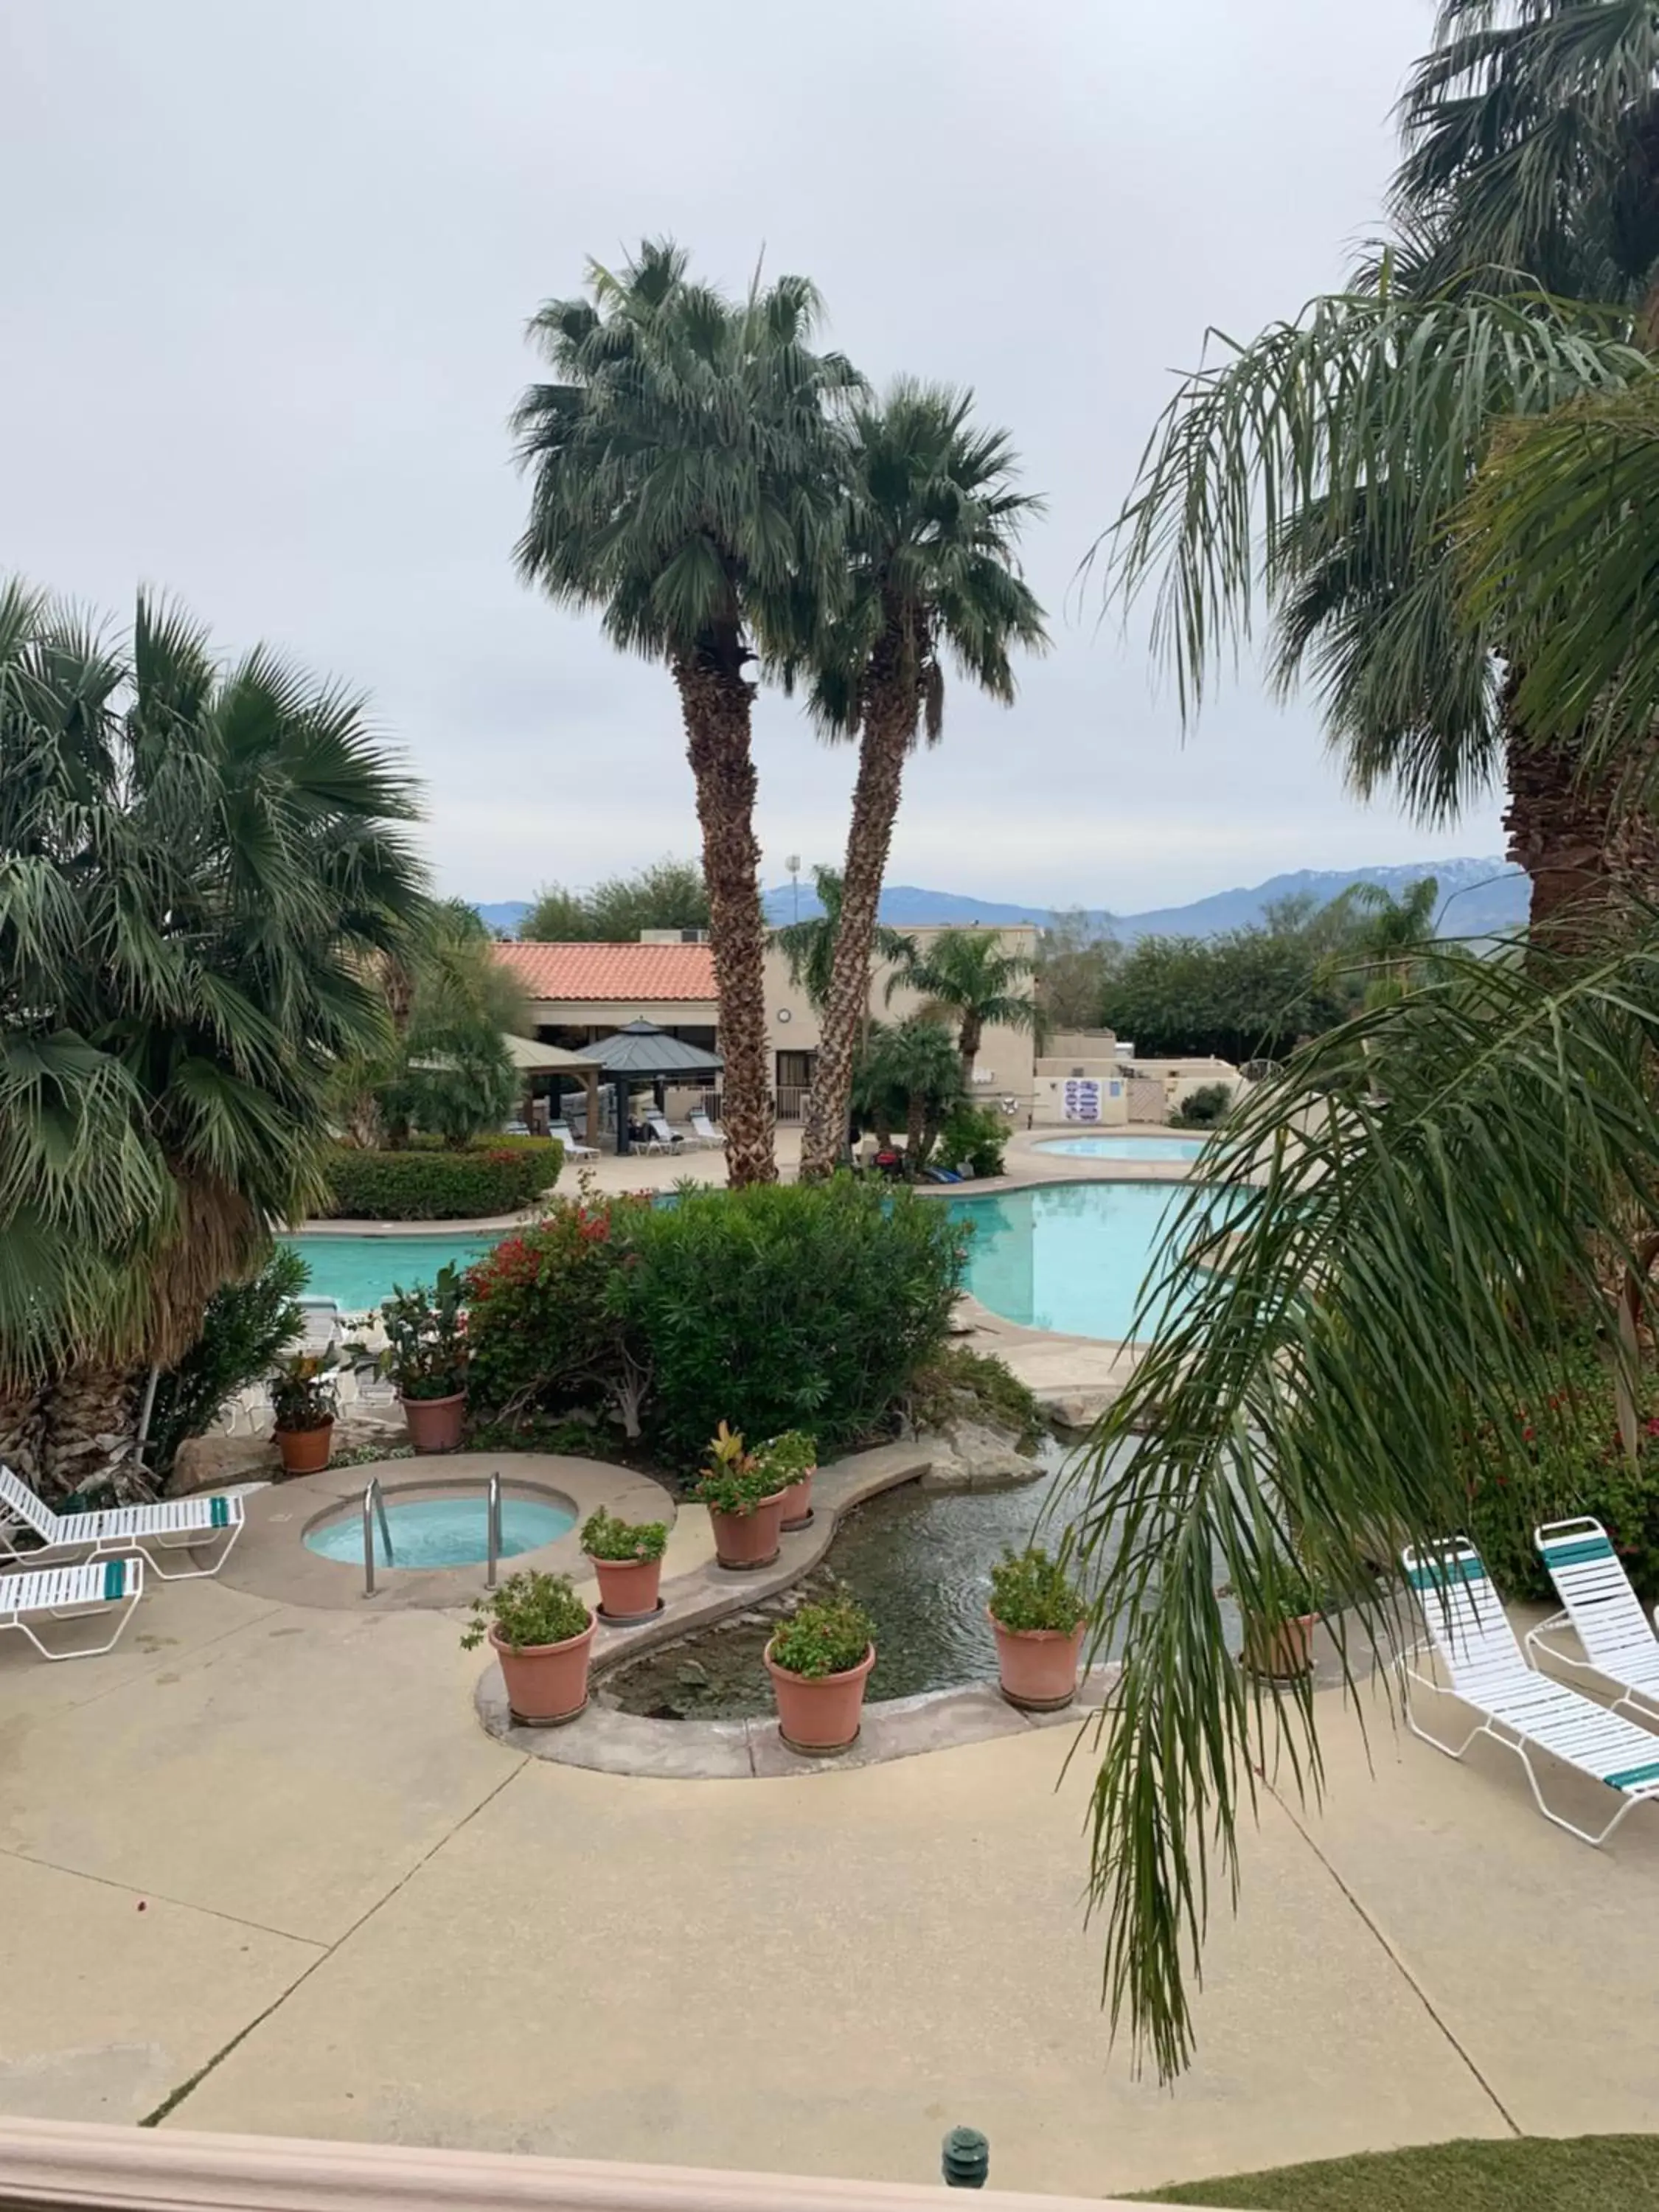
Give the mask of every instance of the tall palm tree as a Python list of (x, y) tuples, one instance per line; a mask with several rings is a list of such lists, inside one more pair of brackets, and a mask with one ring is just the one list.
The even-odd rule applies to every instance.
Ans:
[(955, 1022), (964, 1086), (971, 1086), (975, 1060), (986, 1029), (995, 1025), (1035, 1033), (1039, 1017), (1034, 992), (1018, 988), (1036, 974), (1034, 959), (1006, 951), (997, 931), (953, 929), (942, 932), (924, 949), (913, 948), (898, 961), (887, 988), (889, 1000), (902, 988), (918, 992), (925, 1000), (924, 1014), (933, 1018), (947, 1018)]
[(1364, 882), (1350, 886), (1344, 896), (1348, 911), (1364, 918), (1355, 921), (1348, 939), (1347, 957), (1358, 956), (1372, 970), (1369, 989), (1373, 1004), (1385, 995), (1397, 995), (1407, 987), (1419, 967), (1425, 947), (1434, 936), (1439, 894), (1438, 879), (1431, 876), (1419, 878), (1396, 898), (1381, 885)]
[[(843, 910), (843, 879), (840, 871), (817, 864), (812, 869), (815, 892), (821, 909), (819, 914), (781, 927), (773, 933), (770, 944), (787, 956), (792, 983), (804, 989), (810, 1005), (821, 1015), (828, 1003), (833, 979), (836, 950), (841, 930)], [(913, 940), (904, 933), (878, 923), (872, 933), (872, 951), (883, 961), (896, 962), (915, 949)]]
[(758, 878), (750, 667), (762, 653), (787, 647), (824, 617), (816, 596), (834, 580), (841, 462), (830, 411), (861, 381), (842, 356), (811, 350), (820, 301), (805, 279), (785, 276), (736, 303), (688, 278), (685, 252), (667, 241), (648, 242), (617, 273), (590, 264), (588, 297), (547, 301), (529, 327), (558, 380), (527, 389), (514, 416), (519, 464), (531, 476), (531, 515), (516, 551), (520, 574), (562, 603), (599, 610), (615, 646), (667, 662), (678, 691), (696, 792), (720, 1012), (727, 1161), (733, 1184), (775, 1179), (763, 984), (765, 927)]
[(997, 701), (1013, 700), (1012, 651), (1045, 647), (1042, 608), (1018, 574), (1015, 557), (1019, 526), (1041, 502), (1012, 489), (1017, 464), (1006, 433), (973, 426), (971, 394), (902, 380), (878, 403), (854, 407), (851, 438), (852, 483), (844, 528), (848, 596), (822, 636), (812, 699), (816, 718), (830, 736), (859, 738), (860, 755), (842, 878), (842, 907), (802, 1151), (802, 1175), (828, 1174), (844, 1145), (854, 1052), (866, 1015), (879, 901), (907, 756), (922, 736), (935, 744), (943, 733), (945, 660)]
[(331, 1069), (384, 1038), (388, 1015), (370, 971), (380, 958), (403, 956), (424, 905), (423, 877), (404, 833), (416, 810), (411, 788), (370, 734), (362, 701), (289, 669), (262, 648), (224, 667), (185, 616), (141, 595), (130, 641), (117, 641), (16, 583), (0, 592), (0, 1445), (60, 1490), (74, 1487), (130, 1425), (132, 1370), (171, 1360), (195, 1338), (210, 1294), (264, 1255), (273, 1224), (298, 1217), (320, 1195)]

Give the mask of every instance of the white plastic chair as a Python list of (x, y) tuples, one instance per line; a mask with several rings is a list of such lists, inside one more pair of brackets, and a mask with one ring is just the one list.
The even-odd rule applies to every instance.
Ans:
[(650, 1137), (640, 1148), (646, 1152), (672, 1152), (681, 1148), (683, 1139), (672, 1129), (663, 1116), (653, 1114), (646, 1116), (646, 1126), (651, 1133)]
[[(245, 1526), (243, 1500), (236, 1496), (199, 1496), (70, 1515), (58, 1515), (11, 1469), (0, 1464), (0, 1503), (40, 1539), (39, 1548), (21, 1552), (0, 1528), (0, 1558), (33, 1563), (47, 1553), (82, 1553), (93, 1559), (143, 1553), (163, 1580), (180, 1580), (217, 1574)], [(210, 1564), (170, 1573), (161, 1563), (160, 1553), (198, 1549), (204, 1542), (220, 1546)]]
[(700, 1112), (692, 1112), (688, 1118), (694, 1141), (705, 1148), (723, 1148), (726, 1141), (723, 1133), (713, 1124), (707, 1115)]
[[(1626, 1709), (1659, 1723), (1659, 1644), (1604, 1527), (1591, 1516), (1581, 1516), (1538, 1527), (1534, 1539), (1565, 1609), (1528, 1633), (1528, 1652), (1544, 1655), (1575, 1670), (1599, 1676), (1620, 1691), (1611, 1710)], [(1577, 1633), (1584, 1657), (1577, 1659), (1550, 1638), (1569, 1626)]]
[[(143, 1590), (143, 1561), (137, 1557), (125, 1557), (0, 1576), (0, 1630), (17, 1629), (44, 1658), (53, 1661), (102, 1655), (113, 1649), (125, 1630)], [(100, 1615), (112, 1607), (117, 1612), (113, 1632), (104, 1643), (63, 1649), (44, 1642), (30, 1620), (76, 1619), (95, 1612)]]
[(567, 1121), (559, 1121), (550, 1122), (549, 1135), (560, 1143), (567, 1157), (581, 1158), (599, 1157), (598, 1147), (577, 1141)]
[[(1460, 1759), (1477, 1736), (1487, 1735), (1521, 1759), (1539, 1809), (1553, 1823), (1593, 1846), (1603, 1845), (1635, 1805), (1659, 1795), (1659, 1740), (1626, 1719), (1528, 1666), (1479, 1554), (1465, 1540), (1455, 1539), (1426, 1554), (1407, 1550), (1401, 1555), (1407, 1578), (1417, 1595), (1431, 1642), (1449, 1680), (1444, 1684), (1413, 1668), (1409, 1662), (1427, 1646), (1420, 1644), (1401, 1656), (1402, 1675), (1418, 1688), (1458, 1699), (1481, 1717), (1455, 1746), (1420, 1726), (1409, 1692), (1406, 1717), (1413, 1734), (1450, 1757)], [(1530, 1753), (1541, 1751), (1614, 1791), (1624, 1802), (1598, 1833), (1580, 1828), (1546, 1803)]]

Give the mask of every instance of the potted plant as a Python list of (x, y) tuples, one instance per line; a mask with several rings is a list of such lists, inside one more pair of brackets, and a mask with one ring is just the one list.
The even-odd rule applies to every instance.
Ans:
[(451, 1262), (440, 1270), (430, 1290), (421, 1285), (408, 1291), (395, 1285), (393, 1295), (380, 1307), (388, 1341), (383, 1365), (394, 1377), (402, 1400), (410, 1443), (417, 1453), (448, 1452), (459, 1447), (464, 1424), (468, 1354), (463, 1306), (465, 1279), (461, 1269)]
[(1292, 1563), (1281, 1570), (1275, 1595), (1280, 1601), (1280, 1610), (1273, 1616), (1245, 1608), (1242, 1662), (1249, 1672), (1271, 1680), (1291, 1680), (1310, 1674), (1313, 1666), (1312, 1634), (1320, 1615), (1317, 1599), (1311, 1582), (1299, 1564)]
[(1075, 1695), (1087, 1605), (1060, 1560), (1051, 1559), (1044, 1548), (1034, 1545), (1017, 1553), (1009, 1547), (991, 1571), (991, 1595), (988, 1611), (996, 1643), (1000, 1692), (1008, 1702), (1025, 1711), (1057, 1711), (1070, 1704)]
[(785, 1476), (773, 1470), (759, 1455), (748, 1453), (741, 1432), (732, 1432), (723, 1420), (709, 1446), (710, 1463), (701, 1473), (696, 1494), (708, 1507), (720, 1566), (744, 1572), (769, 1565), (779, 1557)]
[(775, 1633), (765, 1649), (765, 1662), (771, 1677), (782, 1739), (793, 1750), (809, 1754), (831, 1753), (847, 1748), (859, 1735), (866, 1682), (876, 1659), (871, 1618), (851, 1597), (843, 1594), (802, 1605)]
[(813, 1516), (811, 1501), (812, 1480), (817, 1469), (817, 1444), (814, 1439), (798, 1431), (788, 1431), (763, 1446), (759, 1455), (774, 1472), (781, 1474), (785, 1482), (781, 1526), (784, 1531), (793, 1531), (810, 1526)]
[(597, 1623), (566, 1576), (526, 1571), (514, 1575), (476, 1602), (472, 1620), (461, 1638), (463, 1649), (474, 1650), (487, 1638), (501, 1665), (513, 1720), (531, 1727), (556, 1726), (575, 1719), (587, 1704), (589, 1661)]
[(326, 1468), (331, 1452), (331, 1436), (337, 1412), (337, 1367), (318, 1354), (293, 1354), (282, 1362), (270, 1382), (274, 1431), (285, 1475), (313, 1474)]
[(589, 1516), (580, 1532), (582, 1549), (596, 1571), (600, 1590), (599, 1616), (610, 1626), (629, 1626), (651, 1618), (659, 1608), (659, 1581), (669, 1529), (661, 1522), (630, 1523), (600, 1508)]

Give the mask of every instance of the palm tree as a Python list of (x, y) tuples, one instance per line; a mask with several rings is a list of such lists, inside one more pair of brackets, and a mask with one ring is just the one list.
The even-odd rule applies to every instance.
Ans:
[(957, 1048), (964, 1086), (971, 1086), (975, 1060), (986, 1028), (997, 1025), (1034, 1033), (1039, 1017), (1033, 993), (1018, 987), (1036, 973), (1034, 959), (1006, 951), (996, 931), (955, 929), (941, 932), (926, 949), (908, 952), (897, 964), (886, 988), (889, 1000), (902, 988), (922, 994), (927, 1016), (952, 1018), (957, 1025)]
[(860, 754), (842, 881), (842, 899), (802, 1152), (802, 1175), (828, 1174), (843, 1149), (854, 1051), (865, 1018), (879, 902), (906, 758), (921, 737), (936, 744), (943, 732), (945, 659), (997, 701), (1012, 701), (1012, 651), (1045, 646), (1042, 610), (1014, 565), (1019, 526), (1041, 502), (1011, 488), (1017, 464), (1006, 432), (973, 428), (970, 394), (902, 380), (879, 403), (854, 407), (851, 441), (852, 489), (845, 522), (848, 595), (822, 637), (811, 702), (819, 726), (833, 737), (859, 737)]
[(1357, 954), (1373, 970), (1370, 989), (1373, 1004), (1385, 995), (1398, 995), (1410, 984), (1419, 966), (1425, 945), (1433, 939), (1439, 894), (1437, 878), (1429, 875), (1411, 884), (1398, 899), (1380, 885), (1364, 882), (1351, 885), (1343, 896), (1347, 908), (1365, 917), (1352, 927), (1348, 941), (1349, 956)]
[(959, 1055), (947, 1030), (936, 1018), (916, 1012), (896, 1024), (872, 1024), (854, 1069), (851, 1102), (872, 1127), (882, 1144), (890, 1146), (895, 1126), (902, 1121), (906, 1133), (906, 1164), (912, 1176), (925, 1166), (945, 1121), (964, 1094)]
[(843, 357), (810, 349), (820, 302), (806, 280), (786, 276), (736, 303), (686, 277), (687, 256), (670, 242), (647, 242), (618, 273), (590, 264), (589, 298), (549, 301), (529, 326), (559, 380), (529, 387), (514, 416), (518, 460), (532, 478), (531, 515), (516, 551), (520, 573), (562, 603), (600, 609), (612, 644), (668, 663), (679, 694), (697, 800), (719, 996), (728, 1171), (734, 1184), (775, 1179), (763, 985), (765, 927), (758, 880), (750, 667), (761, 653), (785, 648), (824, 617), (814, 595), (834, 579), (840, 459), (829, 410), (861, 381)]
[(268, 1250), (271, 1224), (299, 1217), (319, 1197), (332, 1068), (380, 1045), (388, 1020), (374, 963), (404, 957), (424, 905), (422, 875), (402, 828), (416, 812), (412, 790), (369, 733), (362, 702), (286, 667), (263, 648), (225, 668), (184, 615), (141, 595), (130, 641), (119, 643), (18, 583), (0, 591), (0, 1450), (61, 1490), (75, 1487), (131, 1427), (133, 1369), (173, 1360), (196, 1336), (209, 1296)]
[[(786, 954), (792, 983), (804, 989), (810, 1005), (822, 1015), (829, 1000), (843, 911), (843, 879), (840, 871), (816, 864), (811, 872), (821, 913), (780, 927), (772, 933), (770, 945)], [(885, 962), (896, 963), (915, 949), (913, 940), (903, 933), (878, 923), (872, 936), (873, 953)]]
[(1659, 1041), (1659, 932), (1651, 926), (1599, 958), (1568, 965), (1496, 962), (1448, 949), (1427, 983), (1325, 1034), (1237, 1106), (1170, 1225), (1162, 1264), (1129, 1333), (1151, 1339), (1122, 1394), (1094, 1431), (1066, 1504), (1080, 1571), (1096, 1587), (1092, 1648), (1122, 1658), (1092, 1798), (1092, 1890), (1105, 1927), (1108, 2002), (1167, 2075), (1188, 2063), (1193, 2039), (1187, 1992), (1217, 1881), (1237, 1893), (1237, 1831), (1266, 1774), (1280, 1791), (1318, 1792), (1320, 1705), (1305, 1679), (1266, 1689), (1233, 1662), (1224, 1594), (1267, 1630), (1304, 1611), (1310, 1581), (1336, 1644), (1349, 1698), (1370, 1680), (1372, 1651), (1410, 1641), (1397, 1583), (1373, 1566), (1467, 1525), (1471, 1437), (1480, 1439), (1480, 1481), (1534, 1498), (1540, 1437), (1563, 1452), (1584, 1408), (1583, 1336), (1599, 1326), (1627, 1387), (1638, 1332), (1620, 1326), (1628, 1303), (1644, 1328), (1655, 1318), (1645, 1268), (1619, 1269), (1652, 1255), (1635, 1235), (1659, 1176), (1659, 1117), (1649, 1076)]

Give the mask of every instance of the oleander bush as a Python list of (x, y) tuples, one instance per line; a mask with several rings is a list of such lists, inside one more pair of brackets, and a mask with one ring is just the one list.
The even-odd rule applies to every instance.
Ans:
[(405, 1148), (370, 1150), (342, 1146), (330, 1147), (326, 1164), (331, 1198), (324, 1212), (330, 1217), (392, 1220), (438, 1220), (477, 1218), (520, 1212), (556, 1184), (562, 1161), (562, 1148), (556, 1139), (504, 1138), (459, 1150), (416, 1144)]

